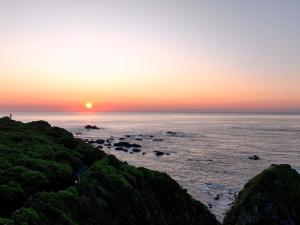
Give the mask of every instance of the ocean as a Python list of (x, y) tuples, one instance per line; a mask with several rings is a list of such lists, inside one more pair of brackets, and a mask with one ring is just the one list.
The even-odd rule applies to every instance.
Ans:
[[(13, 113), (13, 119), (25, 122), (40, 120), (46, 120), (52, 125), (62, 127), (73, 133), (75, 137), (86, 139), (104, 139), (112, 137), (116, 143), (120, 138), (131, 143), (141, 144), (141, 152), (134, 153), (117, 151), (112, 147), (105, 146), (103, 150), (130, 164), (168, 173), (174, 179), (194, 197), (209, 207), (221, 222), (224, 214), (230, 207), (234, 198), (243, 187), (248, 180), (272, 164), (289, 164), (300, 172), (300, 115), (259, 114), (201, 113), (22, 113)], [(96, 130), (87, 130), (83, 127), (88, 124), (95, 125), (102, 129)], [(261, 160), (252, 160), (248, 158), (253, 155), (258, 155)], [(154, 151), (161, 151), (166, 154), (157, 157)], [(0, 116), (4, 116), (8, 113), (0, 113)]]

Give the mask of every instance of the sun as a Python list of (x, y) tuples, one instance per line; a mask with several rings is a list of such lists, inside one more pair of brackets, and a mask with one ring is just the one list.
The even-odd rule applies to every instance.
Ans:
[(94, 105), (90, 102), (86, 102), (85, 105), (85, 106), (87, 109), (91, 109), (93, 106)]

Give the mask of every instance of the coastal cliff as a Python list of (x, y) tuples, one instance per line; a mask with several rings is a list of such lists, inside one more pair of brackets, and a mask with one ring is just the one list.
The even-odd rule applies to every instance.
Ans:
[(91, 146), (78, 139), (74, 139), (72, 134), (65, 130), (57, 127), (51, 127), (46, 121), (40, 121), (28, 123), (23, 123), (4, 118), (0, 118), (0, 224), (20, 224), (24, 225), (57, 224), (70, 224), (135, 225), (216, 225), (220, 224), (203, 204), (195, 200), (171, 178), (167, 174), (153, 171), (143, 168), (137, 168), (120, 161), (113, 156)]
[(247, 183), (236, 199), (232, 208), (228, 211), (223, 223), (225, 225), (300, 225), (300, 175), (288, 165), (272, 165)]

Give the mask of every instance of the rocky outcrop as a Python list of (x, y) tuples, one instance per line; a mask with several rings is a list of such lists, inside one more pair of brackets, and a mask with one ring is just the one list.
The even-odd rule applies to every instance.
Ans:
[(232, 208), (227, 213), (224, 220), (224, 225), (300, 225), (300, 175), (288, 165), (272, 165), (247, 183), (236, 199)]

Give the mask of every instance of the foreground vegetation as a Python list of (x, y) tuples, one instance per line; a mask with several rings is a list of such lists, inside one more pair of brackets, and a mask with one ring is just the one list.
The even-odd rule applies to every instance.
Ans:
[[(46, 121), (38, 121), (25, 124), (5, 118), (0, 118), (0, 225), (54, 225), (58, 224), (65, 225), (99, 225), (216, 225), (220, 224), (203, 204), (195, 200), (171, 178), (166, 174), (131, 166), (78, 139), (74, 139), (72, 134), (63, 129), (50, 126)], [(227, 213), (223, 225), (300, 225), (300, 175), (288, 165), (273, 165), (247, 183), (236, 199), (233, 206)]]
[(247, 183), (236, 199), (232, 208), (228, 212), (224, 220), (224, 225), (300, 225), (300, 175), (288, 165), (272, 165)]
[(212, 225), (219, 224), (215, 218), (204, 205), (194, 199), (172, 179), (167, 174), (152, 171), (144, 168), (136, 168), (118, 160), (113, 155), (107, 155), (103, 152), (80, 140), (73, 138), (72, 134), (63, 129), (50, 126), (46, 121), (38, 121), (25, 124), (5, 118), (0, 118), (0, 224), (20, 224), (24, 225), (57, 224), (66, 225), (70, 224), (133, 225), (165, 225), (195, 224)]

